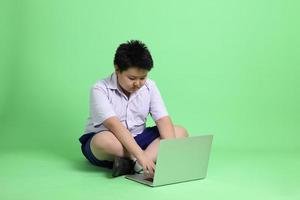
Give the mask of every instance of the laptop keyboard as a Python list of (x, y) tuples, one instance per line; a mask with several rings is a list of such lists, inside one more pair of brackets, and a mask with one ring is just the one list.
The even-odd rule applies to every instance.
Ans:
[(153, 178), (149, 177), (151, 178), (145, 178), (144, 180), (151, 182), (153, 182)]

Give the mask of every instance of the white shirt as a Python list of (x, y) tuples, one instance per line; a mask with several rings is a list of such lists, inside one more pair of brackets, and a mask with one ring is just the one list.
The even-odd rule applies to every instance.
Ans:
[(112, 75), (102, 80), (96, 82), (91, 89), (90, 96), (90, 115), (86, 123), (85, 133), (98, 132), (105, 130), (109, 130), (102, 124), (105, 120), (113, 116), (118, 117), (121, 123), (131, 132), (134, 137), (139, 134), (142, 133), (146, 125), (146, 119), (149, 113), (150, 113), (154, 121), (156, 121), (163, 117), (168, 116), (163, 100), (157, 87), (153, 80), (147, 79), (144, 85), (138, 90), (130, 95), (130, 99), (117, 87), (117, 78), (115, 72)]

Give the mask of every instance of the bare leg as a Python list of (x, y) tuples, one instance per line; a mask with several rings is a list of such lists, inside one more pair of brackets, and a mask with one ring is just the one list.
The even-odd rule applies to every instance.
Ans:
[(94, 135), (91, 141), (90, 147), (93, 154), (97, 159), (102, 160), (106, 160), (113, 161), (113, 160), (115, 156), (124, 157), (129, 157), (129, 153), (127, 151), (115, 136), (111, 132), (107, 131), (104, 131), (95, 135)]
[(160, 140), (160, 138), (156, 138), (146, 149), (145, 151), (144, 151), (147, 156), (155, 162), (157, 158), (157, 154)]
[[(156, 138), (147, 148), (146, 147), (145, 154), (155, 162), (157, 158), (157, 156), (159, 145), (160, 138)], [(187, 131), (183, 127), (175, 125), (174, 127), (175, 131), (175, 134), (176, 138), (188, 137), (188, 135)]]

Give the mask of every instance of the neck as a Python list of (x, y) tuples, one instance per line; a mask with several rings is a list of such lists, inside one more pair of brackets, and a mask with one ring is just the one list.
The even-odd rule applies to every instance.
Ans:
[(130, 97), (130, 93), (123, 89), (119, 83), (118, 81), (117, 84), (120, 90), (129, 98)]
[(122, 88), (121, 88), (124, 94), (129, 98), (130, 97), (130, 93), (126, 91)]

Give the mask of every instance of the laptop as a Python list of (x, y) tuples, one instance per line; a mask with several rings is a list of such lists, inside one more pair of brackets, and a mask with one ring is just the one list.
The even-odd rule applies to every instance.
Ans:
[(177, 183), (196, 180), (203, 179), (206, 177), (207, 173), (208, 164), (211, 148), (213, 137), (213, 135), (204, 135), (202, 136), (191, 136), (186, 138), (170, 139), (161, 140), (160, 142), (156, 164), (155, 174), (153, 178), (149, 178), (143, 174), (126, 175), (125, 178), (153, 187)]

